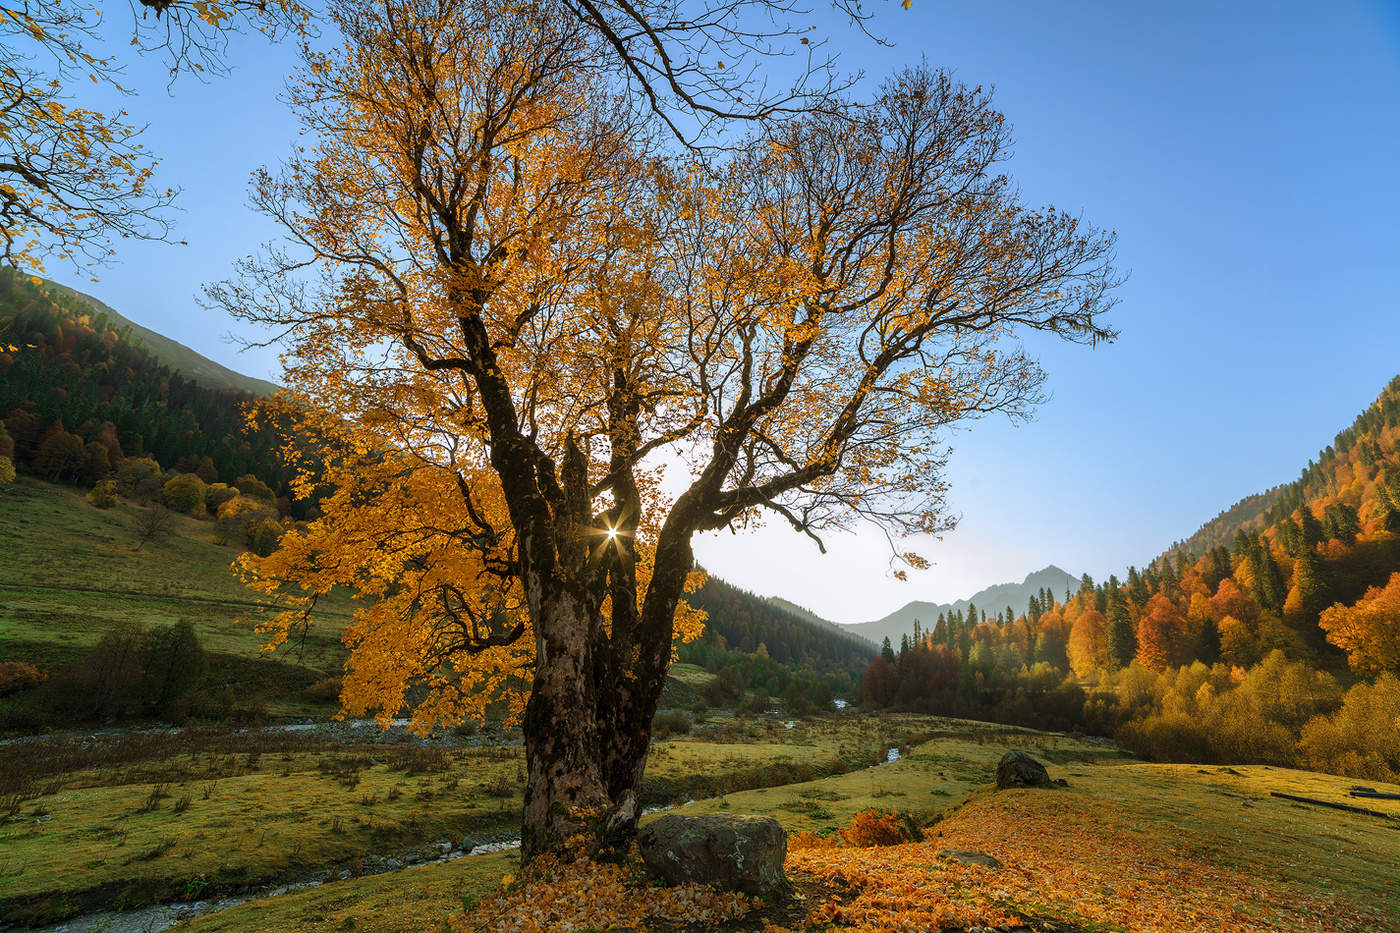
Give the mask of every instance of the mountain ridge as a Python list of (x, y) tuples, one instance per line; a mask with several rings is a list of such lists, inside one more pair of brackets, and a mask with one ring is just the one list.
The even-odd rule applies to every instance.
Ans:
[(261, 396), (269, 396), (280, 390), (276, 384), (235, 371), (204, 356), (193, 349), (173, 339), (134, 322), (99, 299), (66, 285), (50, 280), (44, 280), (43, 287), (85, 304), (111, 320), (116, 330), (126, 330), (133, 341), (141, 345), (161, 363), (210, 389), (229, 389), (248, 392)]
[(931, 630), (939, 614), (966, 610), (972, 604), (993, 614), (1009, 606), (1019, 613), (1024, 611), (1030, 597), (1047, 587), (1060, 598), (1066, 588), (1077, 588), (1078, 578), (1053, 563), (1040, 570), (1029, 573), (1021, 583), (1008, 582), (991, 585), (965, 598), (946, 603), (935, 603), (915, 600), (879, 619), (842, 626), (878, 644), (886, 637), (897, 643), (902, 635), (912, 634), (915, 620), (919, 621), (925, 630)]

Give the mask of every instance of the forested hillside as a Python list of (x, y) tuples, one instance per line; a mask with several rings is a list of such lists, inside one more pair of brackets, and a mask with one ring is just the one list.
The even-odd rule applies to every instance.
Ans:
[(688, 603), (709, 613), (702, 644), (723, 650), (754, 653), (762, 646), (767, 656), (778, 663), (825, 673), (859, 674), (876, 652), (875, 645), (863, 638), (838, 630), (833, 624), (814, 621), (712, 576), (699, 591), (686, 597)]
[(10, 458), (17, 469), (48, 480), (89, 487), (118, 473), (124, 460), (155, 463), (147, 470), (166, 481), (178, 474), (196, 474), (205, 485), (252, 475), (283, 497), (286, 493), (287, 470), (275, 453), (283, 439), (274, 428), (249, 429), (246, 408), (256, 396), (231, 389), (212, 389), (164, 364), (123, 327), (82, 300), (8, 269), (0, 270), (0, 414), (8, 440), (0, 437), (0, 457)]
[(208, 388), (215, 389), (226, 389), (266, 396), (275, 393), (279, 387), (270, 382), (240, 373), (207, 358), (190, 348), (164, 335), (133, 322), (99, 299), (57, 282), (45, 281), (42, 286), (49, 295), (65, 299), (76, 307), (88, 306), (93, 312), (106, 317), (111, 328), (126, 335), (130, 341), (138, 343), (159, 363)]
[(1224, 759), (1292, 764), (1379, 778), (1400, 776), (1400, 729), (1375, 729), (1400, 717), (1400, 467), (1400, 382), (1399, 377), (1292, 484), (1244, 501), (1222, 515), (1191, 540), (1217, 540), (1233, 526), (1231, 541), (1195, 551), (1181, 544), (1149, 565), (1099, 583), (1085, 576), (1067, 600), (1044, 592), (1022, 611), (987, 607), (946, 614), (901, 646), (889, 645), (866, 673), (862, 689), (869, 703), (965, 713), (1059, 727), (1113, 731), (1144, 754), (1193, 760)]

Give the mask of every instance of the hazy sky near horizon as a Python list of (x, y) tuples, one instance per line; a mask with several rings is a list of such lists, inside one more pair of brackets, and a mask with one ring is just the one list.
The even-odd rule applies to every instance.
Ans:
[[(875, 619), (911, 600), (949, 601), (1053, 563), (1098, 578), (1149, 559), (1243, 496), (1290, 479), (1400, 371), (1400, 3), (1390, 0), (1142, 4), (1043, 0), (917, 0), (907, 13), (895, 1), (874, 4), (874, 28), (895, 42), (881, 49), (827, 17), (845, 68), (865, 70), (869, 83), (922, 58), (970, 84), (996, 87), (996, 103), (1014, 126), (1017, 154), (1008, 167), (1029, 203), (1053, 204), (1118, 232), (1120, 265), (1129, 275), (1112, 320), (1123, 336), (1095, 349), (1036, 341), (1052, 397), (1030, 425), (988, 420), (952, 436), (949, 504), (962, 523), (941, 541), (915, 545), (935, 566), (897, 583), (878, 533), (829, 538), (827, 556), (783, 525), (740, 536), (721, 534), (697, 541), (699, 560), (720, 577), (764, 595), (780, 595), (842, 622)], [(294, 50), (238, 40), (234, 76), (204, 84), (183, 80), (167, 95), (162, 70), (153, 62), (133, 62), (127, 74), (146, 93), (121, 102), (135, 121), (150, 124), (147, 143), (164, 158), (161, 180), (184, 188), (175, 236), (189, 245), (122, 243), (117, 265), (97, 271), (98, 283), (53, 264), (52, 277), (94, 294), (129, 317), (251, 376), (278, 379), (276, 351), (240, 352), (227, 338), (233, 323), (195, 304), (202, 283), (220, 278), (274, 231), (246, 208), (246, 178), (256, 166), (276, 162), (295, 141), (296, 126), (277, 99)]]

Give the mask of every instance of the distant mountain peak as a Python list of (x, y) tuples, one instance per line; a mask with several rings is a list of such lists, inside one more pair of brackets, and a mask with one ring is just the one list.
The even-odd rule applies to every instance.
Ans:
[(1063, 598), (1065, 590), (1072, 591), (1077, 588), (1079, 577), (1052, 563), (1043, 568), (1027, 574), (1021, 583), (1008, 582), (987, 587), (966, 598), (947, 603), (934, 603), (923, 601), (914, 601), (880, 619), (845, 627), (879, 644), (886, 637), (897, 643), (902, 635), (912, 634), (915, 621), (919, 621), (924, 629), (931, 629), (940, 614), (966, 610), (971, 604), (992, 614), (1009, 607), (1017, 613), (1025, 611), (1030, 598), (1044, 588), (1052, 591), (1057, 599)]

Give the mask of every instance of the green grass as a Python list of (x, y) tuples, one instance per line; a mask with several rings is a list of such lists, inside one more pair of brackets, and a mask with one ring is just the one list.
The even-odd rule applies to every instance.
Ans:
[(714, 679), (714, 675), (710, 674), (697, 665), (679, 662), (672, 665), (669, 671), (669, 675), (671, 679), (694, 689), (699, 689), (707, 685)]
[(871, 808), (902, 811), (930, 819), (992, 779), (998, 759), (1009, 749), (1025, 749), (1045, 762), (1122, 760), (1127, 756), (1119, 750), (1056, 734), (1003, 728), (982, 723), (915, 716), (853, 718), (850, 727), (815, 737), (824, 754), (859, 755), (862, 764), (872, 760), (869, 750), (899, 743), (899, 737), (930, 731), (945, 733), (940, 737), (916, 743), (899, 761), (776, 787), (748, 790), (694, 802), (680, 809), (685, 813), (753, 813), (777, 817), (789, 831), (829, 832), (845, 826), (858, 811)]
[(194, 920), (180, 927), (193, 933), (249, 933), (253, 931), (320, 930), (356, 930), (389, 933), (415, 933), (435, 929), (437, 922), (499, 888), (504, 875), (515, 873), (520, 859), (515, 851), (469, 857), (445, 864), (423, 866), (385, 874), (335, 882), (275, 898), (254, 901)]
[(339, 632), (350, 619), (353, 602), (340, 594), (322, 602), (320, 620), (303, 644), (262, 657), (263, 640), (248, 621), (257, 613), (257, 595), (242, 585), (230, 568), (239, 550), (214, 543), (212, 522), (176, 515), (173, 536), (135, 551), (134, 521), (139, 509), (126, 503), (108, 511), (92, 507), (77, 489), (23, 479), (0, 494), (0, 552), (7, 556), (0, 568), (0, 659), (28, 661), (46, 669), (78, 659), (119, 621), (165, 626), (185, 618), (193, 623), (212, 662), (214, 687), (230, 682), (246, 696), (250, 684), (269, 695), (275, 713), (300, 714), (316, 711), (299, 698), (306, 683), (341, 672), (345, 655)]
[[(523, 753), (519, 746), (427, 750), (377, 745), (348, 748), (298, 736), (189, 733), (145, 758), (60, 774), (36, 773), (16, 815), (0, 827), (0, 918), (48, 920), (116, 902), (131, 906), (185, 897), (194, 892), (276, 882), (412, 846), (519, 828)], [(743, 786), (784, 784), (795, 775), (819, 775), (876, 761), (886, 747), (922, 727), (965, 728), (955, 721), (903, 717), (807, 721), (790, 730), (773, 721), (725, 721), (721, 728), (654, 745), (644, 796), (651, 804)], [(922, 766), (915, 760), (773, 790), (729, 793), (727, 805), (776, 814), (794, 829), (812, 825), (811, 813), (794, 810), (787, 801), (812, 802), (802, 794), (810, 787), (833, 788), (847, 799), (819, 801), (845, 819), (880, 790), (907, 795)], [(995, 737), (983, 727), (948, 745), (949, 754), (967, 757), (966, 770), (984, 769), (1002, 747), (977, 743)], [(884, 805), (913, 810), (913, 797), (891, 796)], [(711, 802), (691, 806), (723, 809), (726, 805)], [(174, 805), (182, 798), (190, 798), (185, 810)], [(157, 789), (166, 795), (150, 804)]]
[[(371, 747), (342, 751), (252, 755), (195, 754), (114, 772), (80, 772), (45, 781), (44, 792), (25, 801), (19, 814), (0, 826), (0, 906), (8, 919), (49, 919), (107, 903), (138, 905), (216, 890), (281, 881), (332, 865), (351, 864), (369, 854), (385, 854), (417, 844), (451, 841), (486, 832), (510, 832), (519, 826), (521, 749), (460, 749), (445, 757), (442, 769), (415, 774), (396, 763), (394, 749)], [(487, 787), (498, 784), (508, 790), (496, 797)]]

